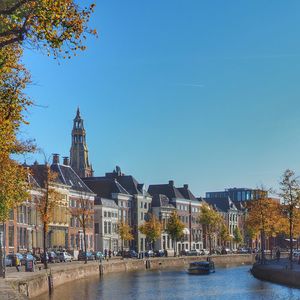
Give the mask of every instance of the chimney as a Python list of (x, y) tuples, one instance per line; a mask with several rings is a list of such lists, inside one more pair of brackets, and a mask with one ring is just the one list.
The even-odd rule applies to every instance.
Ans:
[(55, 164), (59, 164), (59, 154), (55, 154), (57, 153), (53, 154), (53, 159), (52, 163)]
[(169, 180), (169, 184), (170, 186), (174, 186), (174, 180)]
[(63, 157), (63, 165), (69, 166), (70, 164), (69, 157)]
[(183, 185), (184, 189), (188, 190), (187, 189), (189, 188), (188, 184), (185, 184)]

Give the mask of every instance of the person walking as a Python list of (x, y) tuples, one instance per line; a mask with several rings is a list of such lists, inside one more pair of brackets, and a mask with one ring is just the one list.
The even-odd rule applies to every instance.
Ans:
[(280, 259), (280, 252), (279, 247), (276, 252), (276, 256), (278, 263)]
[(107, 248), (106, 250), (105, 248), (104, 253), (105, 261), (107, 258)]
[(20, 272), (20, 265), (21, 265), (19, 257), (16, 255), (15, 262), (17, 271)]
[(111, 259), (111, 255), (112, 253), (110, 248), (108, 254), (109, 255), (109, 259)]

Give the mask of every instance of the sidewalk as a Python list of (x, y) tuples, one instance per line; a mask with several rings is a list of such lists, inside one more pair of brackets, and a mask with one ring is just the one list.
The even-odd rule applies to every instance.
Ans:
[(300, 266), (297, 262), (293, 262), (291, 270), (290, 267), (290, 263), (288, 259), (280, 259), (279, 261), (275, 260), (268, 261), (264, 264), (256, 263), (252, 266), (251, 272), (253, 276), (259, 279), (268, 281), (289, 286), (300, 288)]

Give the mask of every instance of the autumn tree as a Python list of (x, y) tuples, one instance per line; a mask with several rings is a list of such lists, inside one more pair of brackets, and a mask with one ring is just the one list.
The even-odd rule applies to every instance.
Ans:
[(124, 259), (124, 241), (130, 241), (134, 239), (132, 232), (132, 229), (129, 224), (122, 220), (118, 222), (117, 227), (117, 231), (120, 237), (121, 241), (121, 246), (122, 256)]
[(41, 219), (42, 224), (43, 228), (43, 244), (44, 266), (46, 270), (48, 267), (46, 256), (47, 250), (47, 236), (50, 222), (53, 222), (54, 216), (54, 212), (61, 204), (62, 206), (61, 199), (61, 195), (55, 187), (55, 182), (57, 177), (56, 173), (52, 171), (50, 165), (47, 163), (44, 165), (33, 166), (33, 171), (34, 175), (41, 177), (42, 184), (41, 195), (37, 203), (37, 210)]
[(261, 240), (261, 250), (262, 264), (265, 260), (265, 239), (275, 233), (281, 231), (282, 216), (280, 210), (280, 204), (273, 200), (268, 197), (268, 192), (262, 189), (257, 191), (257, 195), (256, 199), (252, 200), (247, 203), (247, 209), (248, 211), (246, 220), (246, 224), (247, 232), (253, 237), (259, 235)]
[[(1, 0), (0, 5), (0, 170), (6, 170), (0, 173), (0, 182), (2, 190), (8, 195), (15, 193), (13, 201), (7, 201), (9, 196), (0, 196), (0, 215), (3, 220), (12, 206), (17, 204), (24, 200), (23, 195), (26, 191), (26, 173), (22, 171), (22, 167), (12, 158), (12, 154), (22, 154), (29, 151), (33, 151), (34, 147), (31, 142), (19, 140), (19, 133), (21, 124), (27, 124), (26, 113), (33, 103), (23, 91), (30, 82), (30, 74), (21, 62), (24, 46), (44, 51), (55, 57), (70, 57), (78, 51), (85, 49), (84, 42), (87, 33), (96, 33), (88, 29), (87, 24), (94, 5), (82, 8), (72, 0)], [(8, 186), (12, 187), (12, 192), (7, 192)], [(22, 197), (17, 197), (18, 192)]]
[(209, 246), (210, 256), (212, 253), (212, 240), (213, 236), (219, 232), (221, 228), (223, 221), (223, 219), (221, 215), (210, 206), (206, 204), (203, 204), (200, 209), (200, 213), (198, 219), (199, 223), (202, 224), (209, 242)]
[(76, 204), (76, 207), (70, 207), (69, 210), (70, 213), (73, 218), (77, 219), (82, 228), (83, 232), (84, 243), (85, 263), (86, 265), (87, 261), (87, 241), (86, 230), (88, 225), (89, 227), (89, 224), (93, 224), (93, 217), (94, 213), (93, 206), (93, 202), (91, 201), (89, 196), (83, 193), (82, 192), (79, 199), (75, 200)]
[(219, 235), (222, 247), (223, 246), (227, 245), (226, 244), (226, 242), (229, 242), (232, 238), (229, 233), (228, 227), (226, 226), (225, 222), (222, 222), (220, 226)]
[(152, 249), (154, 249), (154, 244), (156, 240), (160, 237), (162, 229), (162, 225), (161, 223), (155, 215), (151, 214), (149, 214), (149, 219), (139, 226), (139, 231), (144, 234), (146, 235), (146, 237), (150, 242)]
[(171, 238), (173, 242), (174, 252), (174, 256), (178, 255), (177, 254), (177, 242), (183, 235), (183, 231), (185, 227), (185, 226), (181, 221), (176, 211), (172, 211), (172, 212), (169, 218), (168, 219), (166, 226), (166, 231), (169, 235)]
[(289, 238), (290, 258), (289, 256), (290, 264), (290, 268), (292, 268), (293, 243), (293, 235), (299, 234), (300, 220), (299, 208), (300, 204), (300, 183), (298, 178), (292, 170), (287, 169), (282, 176), (280, 183), (280, 191), (279, 195), (283, 200), (283, 212), (287, 220), (287, 223)]

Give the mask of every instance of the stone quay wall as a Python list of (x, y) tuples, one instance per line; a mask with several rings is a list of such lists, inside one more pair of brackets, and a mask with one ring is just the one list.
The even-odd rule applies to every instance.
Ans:
[[(48, 270), (43, 270), (33, 274), (27, 274), (22, 278), (7, 279), (12, 286), (22, 295), (28, 298), (32, 298), (40, 295), (44, 293), (48, 293), (50, 289), (54, 289), (62, 284), (91, 276), (105, 276), (105, 274), (112, 273), (134, 271), (140, 270), (184, 267), (188, 266), (190, 262), (197, 261), (206, 260), (206, 256), (196, 257), (180, 257), (154, 258), (141, 260), (137, 259), (130, 259), (105, 261), (100, 264), (97, 262), (88, 262), (88, 264), (84, 264), (81, 262), (69, 264), (56, 264)], [(247, 264), (253, 264), (254, 260), (254, 255), (250, 254), (211, 256), (216, 266), (225, 266)]]

